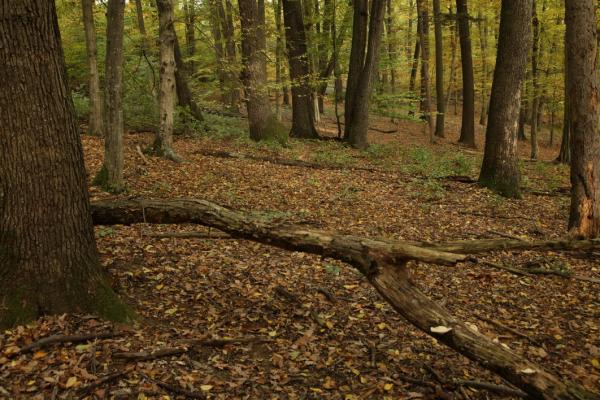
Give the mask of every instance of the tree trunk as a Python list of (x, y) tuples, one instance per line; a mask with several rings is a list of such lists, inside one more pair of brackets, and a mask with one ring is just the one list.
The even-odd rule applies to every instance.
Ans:
[(461, 132), (459, 142), (470, 147), (476, 147), (474, 124), (474, 79), (472, 53), (471, 41), (469, 25), (469, 18), (467, 0), (456, 0), (461, 54), (462, 75), (463, 87), (463, 102), (462, 115)]
[(259, 16), (259, 8), (256, 0), (238, 0), (241, 25), (242, 43), (243, 80), (247, 97), (246, 101), (249, 124), (250, 138), (257, 141), (272, 138), (276, 117), (272, 115), (268, 97), (265, 54), (266, 48), (261, 46), (264, 34), (263, 29), (256, 28), (264, 18)]
[(532, 18), (533, 32), (532, 55), (532, 67), (531, 71), (532, 77), (532, 86), (531, 129), (531, 153), (530, 158), (534, 160), (538, 158), (538, 140), (537, 136), (538, 130), (538, 115), (540, 103), (539, 86), (539, 73), (538, 68), (540, 53), (540, 21), (537, 14), (537, 4), (536, 0), (532, 0)]
[(221, 26), (222, 39), (224, 42), (224, 51), (228, 66), (225, 71), (225, 89), (227, 92), (225, 99), (230, 109), (238, 112), (238, 104), (240, 100), (239, 79), (234, 66), (237, 65), (237, 53), (234, 35), (235, 35), (233, 21), (233, 8), (230, 0), (225, 0), (226, 8), (223, 5), (223, 0), (215, 0), (217, 8), (218, 16)]
[(212, 0), (209, 2), (211, 11), (210, 18), (211, 33), (213, 37), (217, 71), (216, 74), (219, 82), (219, 86), (221, 94), (221, 102), (224, 104), (229, 104), (228, 93), (225, 87), (227, 84), (226, 69), (230, 68), (228, 64), (225, 60), (225, 52), (223, 42), (221, 27), (221, 17), (219, 13), (219, 2), (222, 0)]
[(173, 24), (171, 24), (171, 28), (173, 31), (174, 48), (175, 68), (175, 76), (176, 92), (179, 106), (186, 108), (197, 121), (204, 121), (201, 110), (193, 99), (188, 84), (188, 76), (187, 67), (184, 63), (176, 33), (175, 33)]
[(445, 103), (445, 108), (449, 107), (450, 98), (454, 90), (456, 71), (456, 59), (457, 37), (457, 26), (455, 23), (452, 28), (451, 49), (451, 54), (450, 73), (449, 80), (446, 92)]
[(517, 149), (517, 133), (522, 82), (524, 78), (528, 52), (531, 45), (531, 33), (530, 26), (532, 5), (531, 0), (514, 1), (510, 0), (503, 0), (502, 5), (498, 45), (497, 60), (491, 92), (489, 116), (486, 137), (484, 156), (479, 181), (482, 185), (490, 188), (507, 197), (520, 197), (520, 178)]
[(66, 71), (54, 1), (34, 0), (6, 1), (0, 11), (0, 80), (18, 83), (4, 86), (0, 94), (0, 200), (0, 309), (0, 330), (28, 322), (42, 315), (70, 312), (89, 313), (117, 320), (126, 320), (132, 315), (116, 296), (107, 283), (99, 262), (91, 218), (83, 153), (67, 83)]
[(419, 39), (421, 50), (421, 97), (420, 110), (423, 120), (424, 118), (427, 122), (428, 129), (430, 140), (433, 144), (434, 138), (434, 130), (432, 114), (432, 106), (429, 71), (429, 25), (428, 2), (427, 0), (416, 0), (417, 12), (419, 16), (419, 20), (418, 25), (419, 29)]
[[(368, 147), (368, 136), (369, 107), (373, 78), (376, 74), (379, 57), (383, 26), (383, 22), (385, 11), (385, 0), (372, 0), (371, 4), (370, 17), (368, 31), (368, 40), (366, 48), (366, 56), (361, 64), (357, 75), (352, 76), (348, 75), (348, 79), (347, 88), (351, 83), (351, 79), (357, 79), (356, 86), (352, 93), (350, 114), (346, 115), (345, 135), (349, 143), (354, 147), (361, 149)], [(353, 36), (352, 49), (354, 52), (355, 41)], [(351, 66), (359, 61), (351, 59)], [(362, 0), (357, 0), (355, 5), (362, 3)], [(364, 9), (360, 5), (356, 8)], [(364, 35), (366, 36), (366, 25)], [(348, 92), (346, 99), (348, 103)], [(362, 24), (359, 19), (359, 24)]]
[(436, 117), (435, 136), (440, 137), (444, 137), (445, 104), (444, 89), (444, 70), (443, 47), (442, 20), (440, 5), (440, 0), (433, 0), (435, 37), (436, 57), (436, 109), (437, 107)]
[(135, 0), (136, 12), (137, 20), (138, 24), (138, 28), (143, 38), (145, 39), (146, 35), (145, 23), (144, 20), (143, 9), (141, 0)]
[(96, 36), (93, 12), (94, 0), (82, 0), (83, 20), (84, 27), (89, 70), (89, 82), (88, 87), (90, 106), (90, 110), (88, 128), (89, 135), (99, 136), (103, 136), (103, 127), (102, 102), (100, 88), (100, 80), (97, 61), (97, 55)]
[[(195, 52), (196, 45), (195, 32), (195, 27), (196, 11), (195, 0), (184, 0), (183, 3), (184, 20), (185, 24), (185, 29), (186, 47), (187, 57), (193, 58)], [(188, 63), (189, 74), (194, 74), (196, 68), (195, 63), (193, 59), (191, 59)]]
[(349, 63), (347, 81), (346, 80), (345, 109), (344, 113), (345, 123), (344, 139), (349, 140), (349, 130), (352, 124), (352, 112), (354, 105), (356, 91), (359, 81), (359, 77), (364, 65), (368, 28), (368, 0), (354, 0), (352, 4), (353, 6), (353, 23), (351, 49)]
[(290, 136), (300, 138), (319, 138), (318, 133), (314, 125), (315, 115), (312, 100), (310, 84), (309, 80), (310, 76), (305, 28), (301, 0), (282, 0), (287, 49), (290, 75), (292, 96), (292, 125)]
[(176, 162), (180, 162), (179, 158), (172, 149), (173, 139), (174, 111), (176, 100), (176, 95), (175, 72), (176, 67), (174, 51), (175, 33), (173, 26), (173, 0), (157, 0), (157, 5), (159, 17), (160, 66), (159, 109), (159, 129), (154, 140), (153, 149), (155, 153), (168, 159)]
[(387, 12), (386, 25), (388, 45), (387, 52), (390, 71), (390, 85), (391, 93), (395, 93), (396, 89), (396, 70), (395, 66), (396, 50), (396, 30), (394, 25), (393, 14), (393, 8), (391, 0), (386, 0), (386, 6)]
[[(468, 327), (442, 307), (423, 294), (411, 281), (406, 262), (412, 260), (448, 265), (466, 260), (465, 256), (437, 251), (398, 241), (393, 242), (307, 229), (303, 226), (291, 225), (283, 226), (257, 219), (203, 200), (182, 199), (169, 201), (153, 200), (127, 200), (115, 202), (98, 202), (93, 205), (93, 219), (96, 224), (169, 223), (196, 223), (216, 228), (234, 236), (294, 251), (301, 251), (335, 259), (348, 263), (360, 271), (375, 288), (399, 313), (420, 330), (500, 376), (537, 399), (598, 399), (596, 395), (575, 384), (563, 382), (557, 377)], [(434, 333), (431, 328), (442, 326), (451, 329), (445, 334)]]
[(591, 0), (566, 1), (566, 34), (568, 77), (568, 90), (569, 112), (571, 124), (571, 202), (569, 224), (569, 230), (572, 235), (591, 238), (600, 236), (600, 129), (598, 125), (600, 114), (600, 107), (598, 103), (600, 92), (597, 65), (598, 49), (595, 1)]
[(479, 124), (485, 126), (487, 122), (488, 102), (487, 88), (488, 84), (487, 48), (488, 24), (487, 20), (482, 13), (479, 13), (478, 18), (478, 24), (480, 40), (480, 45), (482, 68), (481, 93), (481, 108)]
[(283, 37), (284, 33), (282, 21), (282, 0), (273, 0), (275, 23), (277, 33), (276, 37), (275, 60), (275, 81), (276, 85), (275, 96), (275, 106), (276, 110), (275, 112), (278, 120), (281, 121), (282, 117), (281, 112), (281, 101), (282, 93), (280, 89), (282, 86), (282, 62), (284, 57), (283, 42)]
[(571, 137), (570, 102), (568, 90), (569, 84), (568, 62), (567, 61), (568, 56), (567, 51), (568, 44), (567, 43), (565, 33), (565, 42), (564, 47), (565, 51), (564, 62), (564, 98), (563, 121), (563, 130), (559, 154), (556, 160), (558, 163), (570, 164), (571, 160)]
[(123, 42), (124, 20), (124, 0), (108, 0), (107, 11), (107, 36), (105, 67), (104, 123), (105, 131), (105, 142), (104, 163), (95, 180), (96, 184), (112, 192), (120, 192), (124, 189), (123, 172), (124, 157), (123, 150), (123, 131), (124, 133), (122, 100), (123, 92)]
[[(420, 40), (418, 34), (420, 31), (420, 17), (417, 20), (417, 34), (414, 47), (414, 51), (412, 61), (410, 73), (409, 84), (409, 93), (414, 96), (415, 92), (416, 79), (419, 65), (420, 53), (421, 46), (420, 45)], [(408, 113), (411, 115), (413, 114), (412, 110)]]

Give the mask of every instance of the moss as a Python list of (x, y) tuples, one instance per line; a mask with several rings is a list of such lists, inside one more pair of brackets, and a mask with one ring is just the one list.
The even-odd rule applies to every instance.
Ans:
[(37, 310), (35, 306), (32, 302), (27, 302), (26, 299), (28, 297), (24, 291), (14, 288), (3, 295), (0, 299), (0, 331), (18, 325), (31, 321), (37, 318)]
[(109, 183), (108, 171), (105, 165), (103, 165), (94, 178), (92, 182), (93, 185), (98, 187), (105, 191), (114, 194), (125, 192), (127, 188), (114, 185)]
[(273, 141), (283, 146), (285, 146), (287, 143), (289, 135), (288, 129), (280, 122), (274, 114), (271, 114), (267, 120), (265, 126), (261, 140), (269, 141)]
[(484, 187), (488, 188), (493, 191), (504, 197), (508, 198), (521, 199), (522, 195), (518, 184), (513, 182), (505, 182), (489, 178), (484, 178), (480, 177), (479, 184)]
[(98, 284), (96, 291), (90, 300), (89, 308), (91, 312), (95, 313), (100, 316), (111, 321), (127, 323), (137, 319), (137, 317), (133, 309), (123, 302), (106, 282), (102, 281)]

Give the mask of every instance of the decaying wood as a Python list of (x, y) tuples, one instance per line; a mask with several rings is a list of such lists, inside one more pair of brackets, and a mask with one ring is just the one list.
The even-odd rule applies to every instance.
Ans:
[(43, 348), (58, 343), (79, 343), (94, 340), (106, 339), (121, 336), (124, 334), (120, 332), (103, 332), (101, 333), (97, 333), (73, 335), (53, 335), (39, 340), (29, 345), (23, 347), (15, 354), (17, 355), (27, 353), (37, 348)]
[(485, 239), (483, 240), (464, 240), (442, 243), (412, 242), (416, 245), (447, 252), (463, 254), (475, 254), (501, 250), (505, 251), (510, 250), (561, 250), (565, 251), (578, 250), (588, 250), (600, 248), (600, 239), (580, 240), (563, 239), (553, 240), (538, 240), (532, 241), (508, 239)]
[[(94, 223), (102, 225), (146, 223), (194, 223), (216, 228), (234, 236), (290, 250), (306, 252), (340, 260), (353, 266), (361, 272), (386, 301), (409, 322), (434, 338), (500, 376), (536, 399), (599, 399), (596, 395), (575, 384), (564, 382), (558, 377), (471, 329), (441, 306), (422, 293), (409, 278), (406, 261), (413, 260), (445, 265), (453, 265), (468, 258), (464, 255), (448, 253), (434, 248), (425, 248), (404, 242), (390, 242), (349, 235), (341, 235), (292, 225), (282, 226), (248, 216), (207, 201), (190, 199), (166, 200), (141, 200), (137, 199), (92, 203), (92, 215)], [(442, 326), (448, 329), (442, 334), (431, 329)]]

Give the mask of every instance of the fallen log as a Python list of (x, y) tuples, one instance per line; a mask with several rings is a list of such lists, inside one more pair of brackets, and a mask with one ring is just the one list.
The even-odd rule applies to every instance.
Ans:
[(495, 373), (536, 399), (600, 399), (598, 395), (587, 391), (582, 387), (562, 380), (539, 366), (493, 342), (481, 334), (471, 329), (421, 292), (409, 278), (406, 262), (412, 260), (448, 265), (467, 260), (465, 255), (448, 253), (437, 249), (420, 247), (404, 242), (390, 242), (348, 235), (340, 235), (292, 225), (282, 226), (248, 216), (204, 200), (179, 199), (175, 200), (123, 200), (111, 202), (97, 202), (92, 204), (92, 217), (95, 224), (104, 225), (146, 223), (195, 223), (216, 228), (234, 236), (291, 250), (312, 253), (344, 261), (362, 272), (379, 293), (403, 316), (412, 324), (424, 332)]
[(600, 248), (600, 239), (580, 240), (565, 239), (551, 240), (539, 240), (529, 241), (517, 239), (500, 239), (463, 240), (443, 243), (417, 242), (410, 242), (416, 246), (420, 246), (441, 251), (462, 254), (475, 254), (501, 250), (505, 251), (512, 250), (560, 250), (564, 251), (581, 250), (587, 250)]

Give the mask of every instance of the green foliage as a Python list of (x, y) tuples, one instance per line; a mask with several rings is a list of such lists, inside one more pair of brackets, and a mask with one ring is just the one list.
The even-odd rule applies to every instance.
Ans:
[(319, 148), (315, 149), (312, 155), (312, 162), (320, 164), (343, 167), (348, 167), (355, 164), (355, 160), (351, 152), (351, 150), (336, 143), (331, 143), (323, 142), (319, 144)]
[(404, 169), (409, 173), (421, 175), (428, 178), (442, 178), (450, 176), (462, 176), (471, 174), (474, 167), (472, 159), (467, 157), (460, 153), (451, 155), (445, 154), (440, 156), (436, 155), (428, 149), (423, 147), (414, 147), (409, 150), (407, 164)]
[(87, 121), (89, 113), (89, 98), (83, 93), (79, 91), (72, 91), (72, 97), (74, 108), (75, 114), (78, 121)]

